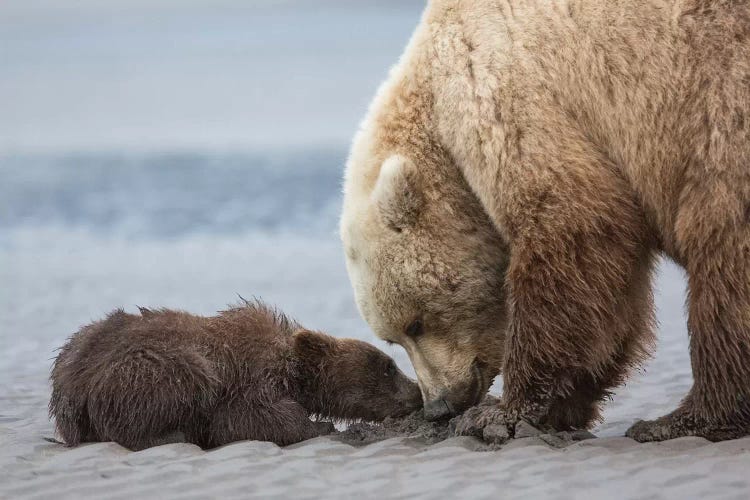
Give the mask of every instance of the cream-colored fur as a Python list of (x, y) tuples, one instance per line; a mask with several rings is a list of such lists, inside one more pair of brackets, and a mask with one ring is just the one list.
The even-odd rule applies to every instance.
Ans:
[(346, 173), (341, 232), (357, 302), (362, 314), (380, 337), (403, 345), (413, 361), (426, 402), (442, 401), (452, 414), (478, 401), (497, 373), (504, 370), (505, 390), (502, 407), (491, 415), (509, 422), (522, 417), (559, 427), (584, 427), (598, 416), (598, 404), (644, 356), (653, 340), (650, 275), (655, 253), (663, 252), (685, 267), (690, 279), (690, 330), (695, 386), (679, 410), (658, 422), (641, 424), (632, 434), (642, 441), (695, 433), (716, 439), (743, 434), (750, 426), (750, 48), (750, 8), (746, 2), (711, 0), (518, 0), (486, 1), (432, 0), (402, 58), (378, 94), (354, 142)]

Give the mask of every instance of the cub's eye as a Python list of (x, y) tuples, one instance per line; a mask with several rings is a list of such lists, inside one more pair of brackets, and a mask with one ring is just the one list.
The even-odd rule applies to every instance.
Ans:
[(387, 365), (386, 369), (385, 374), (388, 377), (392, 377), (396, 375), (397, 369), (396, 363), (392, 361)]
[(412, 337), (410, 338), (415, 338), (423, 334), (423, 323), (421, 319), (415, 320), (407, 327), (405, 332), (407, 336)]

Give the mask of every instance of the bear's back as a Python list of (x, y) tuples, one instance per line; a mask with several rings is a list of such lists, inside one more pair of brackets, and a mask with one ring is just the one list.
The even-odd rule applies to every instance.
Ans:
[(234, 392), (248, 390), (260, 393), (270, 391), (274, 393), (288, 386), (297, 368), (292, 347), (292, 335), (299, 325), (288, 319), (282, 314), (260, 303), (248, 303), (243, 306), (231, 308), (211, 318), (207, 318), (205, 337), (208, 347), (210, 359), (215, 360), (221, 377), (225, 382), (225, 389)]

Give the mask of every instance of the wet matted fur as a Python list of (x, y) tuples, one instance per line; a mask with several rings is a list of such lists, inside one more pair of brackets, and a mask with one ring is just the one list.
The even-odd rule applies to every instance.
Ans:
[(418, 385), (406, 377), (389, 357), (366, 342), (337, 338), (304, 329), (280, 313), (260, 303), (247, 303), (209, 318), (178, 311), (141, 309), (140, 316), (116, 310), (105, 319), (86, 326), (72, 336), (55, 360), (51, 377), (53, 389), (49, 414), (55, 418), (59, 434), (70, 447), (87, 441), (113, 441), (135, 450), (159, 444), (177, 432), (183, 433), (186, 440), (207, 449), (233, 441), (249, 439), (271, 441), (283, 446), (332, 431), (331, 423), (311, 421), (311, 414), (334, 419), (377, 421), (389, 416), (404, 415), (422, 405)]

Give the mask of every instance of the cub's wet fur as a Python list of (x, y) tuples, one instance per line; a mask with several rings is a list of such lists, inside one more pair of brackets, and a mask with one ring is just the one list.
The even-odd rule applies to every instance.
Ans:
[(333, 419), (379, 421), (387, 417), (405, 415), (422, 406), (419, 387), (399, 370), (391, 358), (363, 341), (340, 339), (305, 329), (264, 304), (247, 302), (209, 318), (178, 311), (141, 309), (140, 316), (116, 310), (102, 320), (83, 327), (63, 346), (50, 374), (53, 388), (49, 409), (56, 422), (58, 432), (68, 446), (94, 441), (114, 441), (130, 449), (137, 450), (160, 444), (176, 433), (182, 433), (187, 441), (208, 449), (239, 440), (262, 440), (288, 445), (332, 431), (332, 424), (310, 420), (311, 414)]

